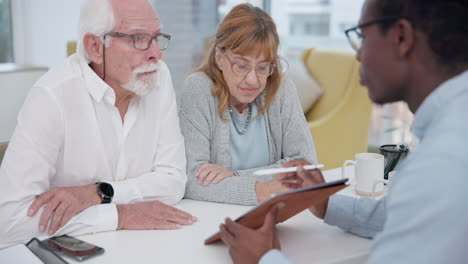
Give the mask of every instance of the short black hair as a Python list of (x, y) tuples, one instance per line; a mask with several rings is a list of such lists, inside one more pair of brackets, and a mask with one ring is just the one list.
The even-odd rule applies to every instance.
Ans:
[[(426, 35), (429, 45), (436, 57), (437, 63), (441, 66), (445, 66), (448, 71), (455, 72), (460, 72), (466, 70), (468, 63), (468, 0), (376, 0), (376, 14), (383, 17), (388, 16), (395, 16), (408, 19), (414, 28), (420, 31)], [(381, 29), (385, 32), (392, 25), (386, 24), (382, 24)]]

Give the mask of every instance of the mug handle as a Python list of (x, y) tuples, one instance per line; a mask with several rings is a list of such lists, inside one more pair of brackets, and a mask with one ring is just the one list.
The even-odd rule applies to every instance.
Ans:
[(376, 189), (377, 185), (380, 183), (384, 184), (384, 188), (385, 188), (385, 184), (389, 183), (388, 182), (388, 180), (377, 180), (373, 183), (372, 192), (372, 196), (375, 197)]
[(341, 177), (342, 179), (346, 178), (345, 175), (345, 167), (350, 164), (356, 165), (356, 162), (353, 160), (347, 160), (343, 163)]

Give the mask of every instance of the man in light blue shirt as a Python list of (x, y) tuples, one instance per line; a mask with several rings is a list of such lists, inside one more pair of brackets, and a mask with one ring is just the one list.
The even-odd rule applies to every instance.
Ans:
[[(310, 209), (317, 216), (324, 219), (326, 223), (338, 226), (346, 230), (364, 237), (375, 237), (367, 263), (468, 263), (468, 251), (465, 247), (468, 241), (468, 210), (464, 209), (468, 200), (468, 194), (465, 181), (468, 175), (468, 123), (466, 117), (468, 110), (468, 25), (465, 18), (468, 13), (468, 2), (464, 0), (365, 0), (359, 25), (346, 31), (349, 41), (358, 52), (356, 57), (361, 63), (361, 83), (368, 87), (369, 96), (375, 103), (382, 104), (404, 100), (415, 115), (412, 130), (420, 143), (417, 149), (406, 158), (393, 178), (387, 196), (379, 201), (370, 199), (358, 199), (336, 195), (323, 203)], [(230, 253), (235, 263), (291, 263), (280, 251), (275, 233), (274, 222), (278, 208), (273, 208), (266, 218), (264, 226), (257, 230), (248, 229), (228, 219), (221, 227), (222, 239), (230, 248)], [(295, 175), (277, 175), (287, 184), (296, 179), (301, 187), (323, 182), (320, 171), (304, 171), (301, 167)]]

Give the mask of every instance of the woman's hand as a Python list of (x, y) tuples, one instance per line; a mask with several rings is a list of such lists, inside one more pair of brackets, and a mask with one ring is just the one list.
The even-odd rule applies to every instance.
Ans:
[(279, 181), (275, 179), (272, 180), (267, 182), (257, 182), (255, 185), (255, 189), (258, 203), (259, 202), (261, 202), (269, 197), (273, 194), (285, 192), (291, 190), (290, 188), (283, 184)]
[(220, 166), (213, 164), (206, 163), (198, 167), (198, 168), (195, 175), (198, 179), (198, 184), (206, 186), (211, 183), (216, 184), (218, 183), (225, 178), (235, 176), (235, 174), (231, 171), (221, 166)]

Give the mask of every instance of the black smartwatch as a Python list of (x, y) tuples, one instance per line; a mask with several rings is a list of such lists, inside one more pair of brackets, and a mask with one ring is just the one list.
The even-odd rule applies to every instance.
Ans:
[(104, 204), (111, 203), (112, 199), (114, 195), (114, 191), (112, 185), (108, 183), (104, 182), (99, 182), (95, 184), (99, 185), (98, 186), (97, 190), (99, 195), (101, 196), (101, 203)]

